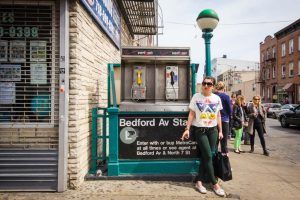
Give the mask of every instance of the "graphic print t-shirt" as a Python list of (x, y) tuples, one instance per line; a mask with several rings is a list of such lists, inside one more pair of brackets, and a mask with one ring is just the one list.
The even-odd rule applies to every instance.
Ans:
[(206, 97), (204, 96), (200, 93), (196, 93), (192, 98), (189, 107), (192, 110), (196, 113), (195, 119), (193, 120), (192, 125), (199, 127), (213, 127), (217, 126), (217, 115), (218, 111), (222, 110), (222, 103), (220, 97), (214, 94), (210, 94), (212, 95)]

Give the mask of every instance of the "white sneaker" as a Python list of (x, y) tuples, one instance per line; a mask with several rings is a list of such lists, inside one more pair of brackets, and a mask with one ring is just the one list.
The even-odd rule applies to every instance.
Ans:
[(195, 186), (198, 191), (202, 194), (206, 194), (207, 193), (207, 189), (203, 186), (202, 185), (200, 186), (197, 185)]
[(217, 195), (221, 197), (224, 197), (225, 195), (225, 193), (223, 189), (221, 188), (217, 189), (213, 188), (213, 190), (215, 193)]

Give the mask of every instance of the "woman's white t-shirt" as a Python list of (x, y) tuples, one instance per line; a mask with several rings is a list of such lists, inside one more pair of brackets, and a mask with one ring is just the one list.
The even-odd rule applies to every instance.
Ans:
[(192, 98), (190, 103), (189, 108), (196, 113), (195, 119), (193, 120), (192, 125), (199, 127), (213, 127), (217, 126), (217, 113), (221, 110), (223, 109), (222, 104), (220, 97), (212, 93), (210, 96), (204, 96), (200, 93), (196, 93)]

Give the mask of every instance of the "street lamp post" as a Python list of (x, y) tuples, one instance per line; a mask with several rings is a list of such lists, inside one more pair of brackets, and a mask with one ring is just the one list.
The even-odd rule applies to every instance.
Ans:
[(218, 15), (217, 14), (214, 10), (210, 9), (206, 9), (202, 11), (201, 11), (196, 20), (199, 27), (202, 31), (203, 32), (202, 37), (205, 41), (205, 45), (206, 65), (206, 76), (211, 76), (211, 62), (210, 47), (211, 39), (213, 36), (212, 32), (216, 27), (219, 21)]

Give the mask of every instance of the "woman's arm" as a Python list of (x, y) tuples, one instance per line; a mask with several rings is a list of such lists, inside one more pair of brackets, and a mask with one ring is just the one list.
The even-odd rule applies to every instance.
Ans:
[(219, 130), (218, 138), (221, 140), (223, 138), (222, 127), (221, 115), (220, 111), (218, 111), (217, 118), (218, 132)]
[(189, 130), (192, 123), (195, 117), (195, 112), (191, 110), (190, 110), (187, 123), (185, 130), (181, 138), (181, 140), (188, 139), (189, 139)]

